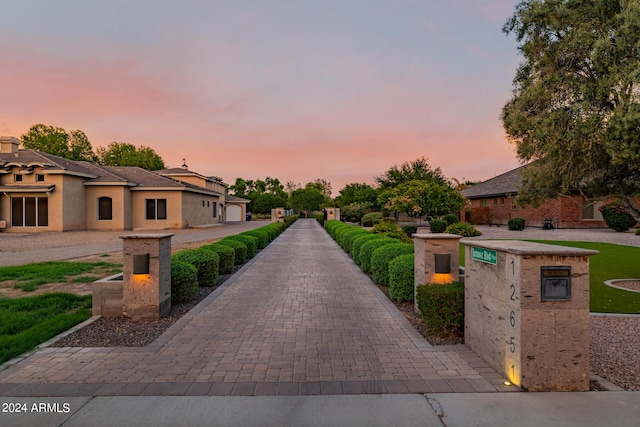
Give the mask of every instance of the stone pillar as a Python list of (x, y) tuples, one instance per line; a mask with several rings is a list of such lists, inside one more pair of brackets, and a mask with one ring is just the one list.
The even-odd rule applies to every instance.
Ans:
[[(122, 236), (123, 242), (123, 316), (136, 320), (145, 319), (156, 319), (166, 316), (171, 310), (171, 238), (172, 234), (135, 234)], [(134, 264), (140, 263), (144, 265), (148, 258), (148, 273), (137, 273), (134, 269)]]
[[(414, 310), (418, 312), (416, 293), (417, 286), (422, 284), (435, 283), (439, 283), (444, 284), (459, 281), (459, 241), (462, 237), (458, 235), (440, 233), (413, 234), (415, 259), (414, 268)], [(449, 261), (449, 273), (441, 273), (436, 271), (436, 254), (441, 255), (448, 255)]]
[(285, 215), (285, 211), (284, 207), (276, 207), (271, 210), (271, 222), (281, 222), (283, 219)]
[(327, 220), (340, 220), (340, 208), (334, 207), (328, 207), (327, 209), (326, 207)]
[(589, 391), (589, 256), (597, 254), (597, 251), (520, 241), (465, 240), (465, 343), (495, 369), (513, 384), (523, 390), (534, 391)]

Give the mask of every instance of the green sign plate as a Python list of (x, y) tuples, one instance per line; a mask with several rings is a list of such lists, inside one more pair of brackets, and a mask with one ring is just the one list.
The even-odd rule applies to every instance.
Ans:
[(488, 263), (493, 265), (497, 265), (497, 251), (483, 248), (471, 247), (471, 251), (472, 259), (482, 262)]

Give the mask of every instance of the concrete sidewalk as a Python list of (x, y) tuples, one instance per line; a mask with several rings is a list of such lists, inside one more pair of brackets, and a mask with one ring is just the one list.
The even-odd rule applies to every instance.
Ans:
[(259, 397), (170, 397), (164, 396), (124, 397), (16, 398), (0, 398), (0, 405), (12, 404), (11, 408), (26, 408), (25, 412), (0, 412), (0, 424), (4, 427), (38, 427), (61, 426), (69, 427), (144, 426), (236, 426), (241, 427), (284, 426), (373, 427), (377, 426), (480, 427), (543, 427), (547, 426), (578, 427), (636, 427), (640, 418), (640, 394), (625, 392), (590, 392), (586, 393), (515, 393), (367, 395), (337, 396)]

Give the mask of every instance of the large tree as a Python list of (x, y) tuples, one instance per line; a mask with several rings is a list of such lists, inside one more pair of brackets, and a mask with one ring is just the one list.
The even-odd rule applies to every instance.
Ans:
[(305, 212), (305, 216), (308, 216), (309, 212), (320, 209), (325, 202), (326, 196), (319, 190), (309, 183), (305, 188), (294, 190), (291, 195), (290, 199), (291, 207), (297, 210)]
[(616, 195), (640, 217), (640, 210), (634, 200), (640, 192), (640, 0), (528, 0), (519, 2), (513, 15), (502, 29), (507, 34), (514, 34), (519, 44), (518, 48), (524, 59), (518, 68), (513, 83), (513, 96), (502, 109), (502, 120), (510, 141), (516, 145), (519, 159), (530, 164), (523, 171), (523, 183), (518, 197), (520, 203), (539, 204), (548, 198), (579, 191), (588, 199), (602, 199)]
[(95, 162), (96, 157), (92, 150), (92, 146), (87, 137), (81, 130), (75, 130), (68, 132), (63, 128), (39, 124), (34, 124), (25, 134), (21, 135), (21, 141), (24, 148), (37, 150), (62, 157), (70, 160)]
[(377, 201), (378, 193), (376, 189), (365, 183), (350, 183), (340, 190), (339, 194), (336, 198), (335, 201), (338, 206), (342, 208), (353, 203), (361, 204), (366, 203), (370, 203), (372, 207), (377, 205)]
[(459, 190), (452, 185), (436, 179), (429, 180), (414, 180), (400, 184), (393, 188), (389, 188), (382, 191), (379, 197), (379, 202), (388, 210), (395, 213), (405, 212), (412, 218), (424, 216), (429, 217), (438, 217), (445, 214), (458, 212), (465, 206), (465, 200)]
[(97, 148), (97, 153), (100, 163), (106, 166), (135, 166), (150, 170), (157, 170), (164, 169), (165, 165), (163, 160), (152, 148), (145, 146), (136, 147), (132, 144), (117, 142), (111, 142), (107, 148), (101, 147)]
[(400, 165), (394, 165), (382, 175), (374, 177), (381, 190), (390, 188), (394, 188), (403, 183), (407, 183), (414, 180), (427, 181), (438, 180), (436, 181), (446, 182), (443, 173), (439, 167), (434, 169), (429, 165), (427, 158), (423, 157), (409, 162), (404, 162)]

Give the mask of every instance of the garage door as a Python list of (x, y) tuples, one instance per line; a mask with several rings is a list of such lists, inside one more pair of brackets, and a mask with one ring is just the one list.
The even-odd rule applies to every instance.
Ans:
[(236, 205), (227, 205), (226, 208), (226, 220), (227, 222), (238, 221), (242, 221), (242, 209), (240, 206)]

